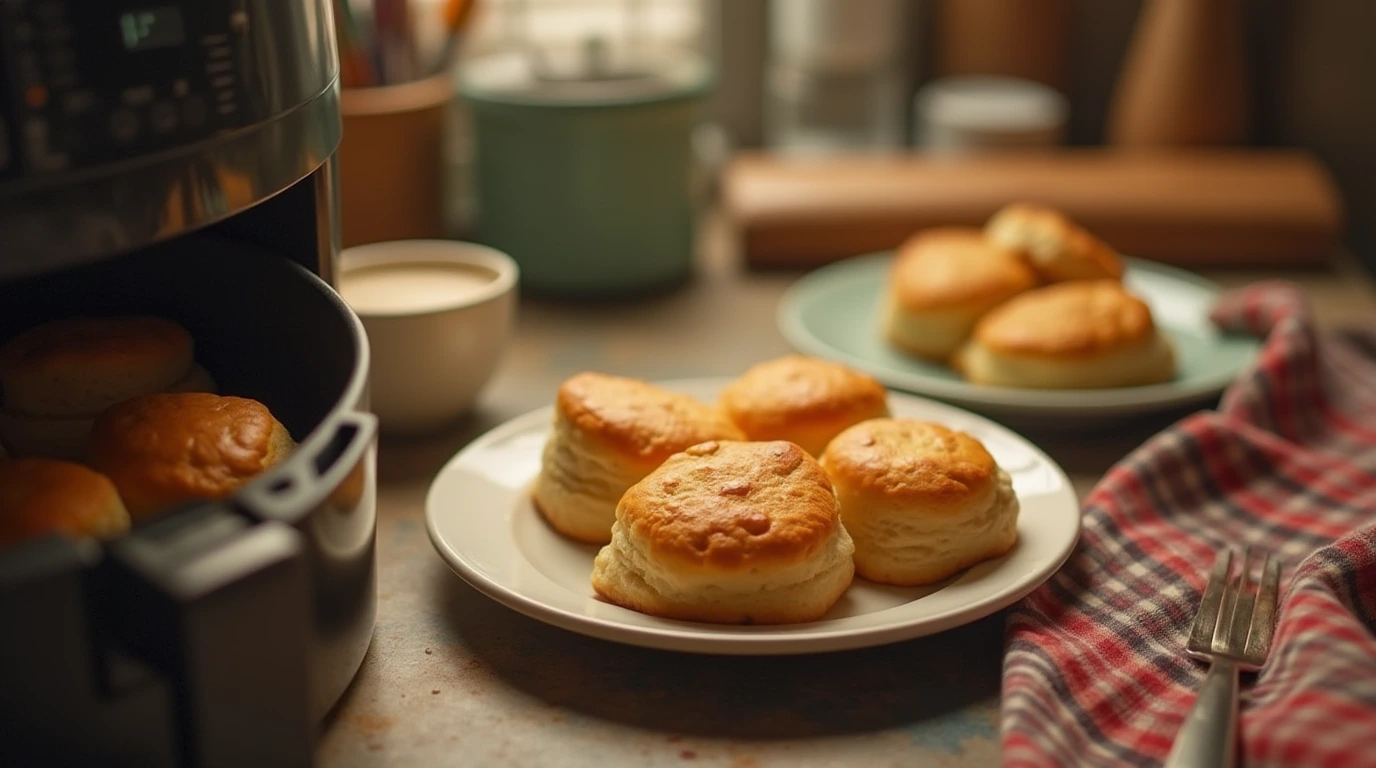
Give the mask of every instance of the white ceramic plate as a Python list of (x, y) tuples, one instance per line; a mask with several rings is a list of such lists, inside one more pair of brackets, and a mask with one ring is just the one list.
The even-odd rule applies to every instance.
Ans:
[[(936, 421), (979, 437), (1012, 478), (1021, 503), (1018, 545), (1006, 556), (980, 564), (941, 584), (919, 589), (875, 585), (857, 577), (846, 594), (822, 620), (805, 624), (769, 626), (729, 626), (659, 619), (596, 600), (589, 579), (597, 547), (575, 543), (552, 531), (532, 505), (527, 491), (539, 471), (541, 451), (553, 419), (550, 406), (518, 417), (478, 438), (448, 462), (430, 488), (426, 506), (427, 528), (434, 547), (459, 576), (490, 597), (528, 616), (572, 631), (623, 643), (689, 652), (762, 655), (830, 651), (877, 645), (935, 633), (981, 618), (1015, 602), (1048, 578), (1064, 562), (1078, 539), (1080, 519), (1077, 497), (1063, 471), (1048, 456), (1016, 434), (973, 414), (908, 395), (890, 393), (893, 414)], [(667, 387), (704, 399), (714, 399), (725, 380), (665, 382)]]
[(1035, 390), (985, 386), (970, 384), (948, 367), (911, 358), (892, 348), (881, 336), (877, 313), (892, 254), (887, 252), (843, 260), (818, 269), (799, 279), (781, 299), (777, 315), (778, 328), (793, 347), (806, 354), (833, 359), (869, 373), (890, 387), (941, 399), (991, 416), (1064, 425), (1162, 411), (1202, 402), (1217, 395), (1252, 362), (1261, 344), (1252, 337), (1222, 334), (1207, 317), (1219, 294), (1218, 286), (1189, 272), (1149, 262), (1128, 259), (1124, 283), (1150, 306), (1158, 325), (1169, 336), (1177, 352), (1177, 379), (1157, 385), (1089, 390)]

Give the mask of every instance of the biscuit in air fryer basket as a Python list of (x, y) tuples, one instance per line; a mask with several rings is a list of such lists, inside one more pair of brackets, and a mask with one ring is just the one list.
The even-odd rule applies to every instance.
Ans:
[(173, 506), (188, 502), (222, 498), (287, 457), (295, 447), (289, 432), (261, 402), (246, 398), (194, 392), (153, 394), (126, 400), (105, 410), (94, 422), (90, 438), (90, 463), (112, 479), (135, 523), (153, 517)]
[(114, 485), (109, 478), (80, 464), (56, 460), (35, 458), (15, 459), (0, 458), (0, 549), (49, 534), (59, 534), (76, 537), (109, 538), (123, 533), (129, 529), (130, 518)]
[(89, 430), (94, 417), (109, 406), (135, 396), (167, 391), (214, 391), (216, 385), (206, 370), (195, 363), (193, 338), (181, 325), (168, 319), (144, 315), (76, 316), (43, 323), (21, 332), (0, 346), (0, 440), (12, 455), (84, 460)]

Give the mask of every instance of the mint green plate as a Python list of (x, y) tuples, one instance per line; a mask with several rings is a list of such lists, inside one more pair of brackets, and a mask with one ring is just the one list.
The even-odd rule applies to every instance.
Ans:
[(1179, 408), (1211, 400), (1248, 367), (1261, 346), (1257, 339), (1221, 333), (1207, 317), (1220, 292), (1216, 285), (1187, 271), (1129, 258), (1124, 282), (1149, 305), (1159, 326), (1170, 336), (1177, 353), (1177, 379), (1157, 385), (1108, 389), (1036, 390), (985, 386), (968, 383), (949, 367), (908, 358), (888, 345), (879, 332), (878, 307), (892, 253), (886, 252), (852, 258), (814, 270), (792, 285), (778, 306), (777, 321), (783, 336), (800, 352), (841, 362), (872, 375), (890, 387), (945, 400), (989, 415), (1075, 422), (1137, 415)]

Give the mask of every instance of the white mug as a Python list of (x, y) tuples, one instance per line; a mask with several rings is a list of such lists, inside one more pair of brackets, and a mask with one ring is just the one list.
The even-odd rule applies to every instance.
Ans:
[(470, 410), (495, 370), (514, 330), (519, 274), (516, 263), (504, 253), (482, 245), (450, 240), (408, 240), (372, 243), (343, 250), (337, 280), (339, 292), (363, 322), (371, 347), (371, 406), (385, 432), (408, 433), (430, 431), (451, 423)]

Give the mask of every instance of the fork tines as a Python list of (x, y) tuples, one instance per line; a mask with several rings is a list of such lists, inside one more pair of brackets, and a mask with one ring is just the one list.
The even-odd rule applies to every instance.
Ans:
[(1193, 624), (1186, 649), (1193, 654), (1230, 660), (1245, 668), (1259, 668), (1269, 653), (1274, 626), (1279, 587), (1280, 563), (1263, 551), (1256, 571), (1261, 574), (1259, 582), (1253, 578), (1254, 554), (1251, 547), (1246, 547), (1241, 558), (1235, 558), (1231, 547), (1219, 552)]

